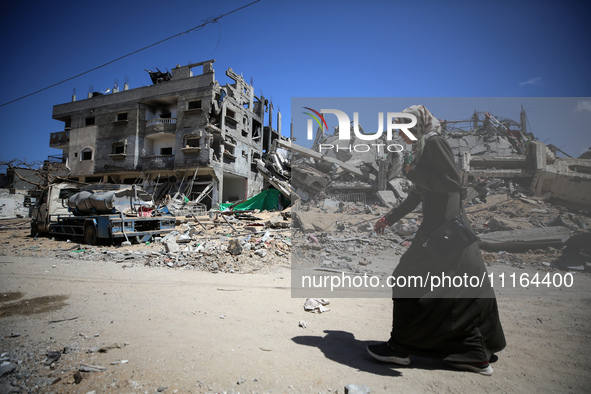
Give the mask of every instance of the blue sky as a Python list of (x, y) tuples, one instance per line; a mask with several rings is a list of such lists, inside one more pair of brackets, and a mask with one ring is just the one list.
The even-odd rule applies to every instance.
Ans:
[[(121, 86), (127, 78), (131, 88), (149, 85), (151, 81), (144, 69), (167, 68), (215, 58), (216, 77), (222, 84), (229, 82), (224, 71), (229, 67), (249, 81), (253, 78), (256, 94), (263, 92), (283, 114), (283, 132), (289, 133), (291, 97), (578, 97), (573, 103), (583, 102), (581, 111), (564, 112), (584, 119), (575, 126), (562, 127), (561, 121), (543, 122), (531, 130), (543, 141), (553, 143), (573, 155), (578, 155), (591, 145), (591, 76), (590, 25), (587, 20), (591, 9), (589, 1), (412, 1), (262, 1), (213, 23), (28, 98), (0, 107), (1, 128), (0, 160), (25, 159), (29, 161), (41, 160), (62, 151), (49, 148), (49, 133), (63, 130), (63, 123), (51, 119), (53, 105), (70, 101), (74, 88), (79, 99), (85, 98), (91, 84), (95, 91), (111, 89), (116, 78)], [(69, 1), (51, 2), (35, 1), (4, 3), (0, 19), (3, 82), (0, 91), (0, 105), (88, 70), (165, 38), (199, 25), (203, 21), (247, 4), (250, 0), (204, 1)], [(516, 118), (520, 108), (515, 108), (512, 113), (494, 113), (501, 116)], [(469, 108), (466, 118), (475, 109), (484, 110), (488, 108)], [(531, 122), (535, 116), (535, 111), (528, 114)]]
[[(388, 112), (399, 112), (412, 105), (419, 104), (425, 105), (433, 115), (441, 120), (458, 121), (469, 120), (475, 111), (481, 112), (486, 111), (503, 121), (506, 117), (519, 123), (521, 107), (526, 111), (527, 119), (526, 127), (528, 132), (533, 132), (537, 139), (547, 144), (552, 144), (569, 154), (576, 157), (587, 150), (591, 142), (589, 135), (591, 124), (591, 99), (576, 97), (404, 97), (400, 98), (392, 97), (297, 97), (292, 99), (293, 136), (299, 144), (310, 148), (312, 141), (307, 141), (307, 121), (311, 118), (305, 108), (311, 108), (319, 111), (323, 109), (335, 109), (345, 112), (352, 122), (354, 117), (354, 112), (358, 113), (359, 123), (366, 132), (372, 134), (377, 133), (379, 122), (378, 112), (383, 112), (382, 130), (386, 130), (386, 117)], [(328, 113), (325, 117), (330, 135), (338, 124), (336, 116)], [(470, 123), (466, 122), (457, 125), (465, 130)], [(312, 131), (316, 132), (317, 127), (315, 122)], [(484, 115), (479, 114), (481, 122)], [(519, 129), (513, 125), (512, 129)], [(559, 156), (565, 156), (559, 152)]]

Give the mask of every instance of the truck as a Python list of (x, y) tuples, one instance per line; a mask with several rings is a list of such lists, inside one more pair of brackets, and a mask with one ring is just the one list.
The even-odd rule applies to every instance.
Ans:
[(123, 241), (140, 243), (147, 240), (154, 236), (163, 235), (174, 230), (176, 222), (174, 216), (158, 214), (151, 196), (135, 185), (87, 185), (81, 186), (75, 183), (63, 182), (51, 184), (42, 191), (36, 205), (33, 209), (31, 221), (31, 235), (35, 236), (39, 234), (44, 235), (63, 236), (71, 238), (82, 238), (85, 244), (94, 245), (98, 243)]

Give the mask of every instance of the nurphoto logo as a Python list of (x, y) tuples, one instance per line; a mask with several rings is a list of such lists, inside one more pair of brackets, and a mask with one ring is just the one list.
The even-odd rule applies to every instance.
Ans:
[[(336, 116), (338, 121), (338, 140), (351, 140), (351, 122), (349, 117), (345, 112), (335, 109), (321, 109), (318, 111), (308, 107), (303, 108), (311, 112), (303, 112), (311, 117), (307, 122), (307, 140), (314, 140), (314, 134), (313, 128), (315, 120), (322, 133), (329, 128), (323, 114), (332, 114)], [(414, 114), (398, 112), (387, 112), (386, 119), (386, 141), (393, 141), (393, 131), (398, 130), (403, 133), (412, 141), (418, 140), (409, 130), (417, 124), (417, 120)], [(399, 144), (372, 143), (372, 144), (363, 143), (361, 144), (351, 144), (345, 146), (330, 144), (319, 144), (318, 148), (321, 153), (324, 150), (334, 150), (338, 151), (342, 150), (360, 152), (368, 152), (373, 147), (379, 151), (382, 149), (389, 152), (399, 152), (405, 149)], [(375, 141), (383, 137), (384, 131), (384, 112), (378, 112), (378, 128), (377, 132), (370, 134), (360, 132), (359, 127), (359, 117), (358, 112), (353, 112), (353, 131), (355, 138), (364, 141)]]

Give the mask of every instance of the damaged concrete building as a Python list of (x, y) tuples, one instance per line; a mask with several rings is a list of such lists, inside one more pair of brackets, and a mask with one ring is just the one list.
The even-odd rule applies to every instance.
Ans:
[[(475, 112), (469, 121), (448, 122), (447, 127), (451, 126), (444, 135), (459, 161), (464, 180), (497, 179), (510, 184), (518, 184), (527, 188), (532, 195), (555, 199), (569, 206), (588, 209), (591, 205), (591, 161), (583, 158), (561, 157), (557, 156), (558, 149), (552, 145), (547, 145), (536, 140), (534, 136), (526, 130), (526, 113), (522, 110), (519, 122), (504, 118), (497, 118), (487, 112)], [(466, 122), (470, 123), (468, 127), (461, 128)]]
[[(526, 113), (522, 110), (519, 122), (506, 118), (496, 117), (488, 112), (476, 112), (466, 120), (452, 121), (441, 121), (443, 136), (450, 145), (462, 172), (464, 184), (476, 189), (469, 198), (485, 198), (491, 183), (507, 185), (511, 189), (517, 187), (531, 195), (553, 198), (573, 207), (591, 208), (591, 160), (562, 157), (558, 157), (555, 149), (540, 142), (526, 129)], [(407, 157), (407, 151), (390, 153), (371, 150), (353, 153), (347, 146), (366, 142), (357, 139), (338, 141), (338, 126), (333, 135), (326, 135), (318, 130), (313, 146), (309, 149), (293, 144), (289, 145), (295, 155), (293, 166), (292, 183), (298, 195), (305, 201), (310, 198), (330, 196), (343, 201), (380, 202), (388, 207), (396, 206), (405, 198), (411, 184), (402, 174), (403, 163)], [(323, 145), (337, 147), (344, 144), (344, 148), (325, 151), (319, 147)], [(376, 144), (386, 142), (377, 139)], [(394, 142), (401, 142), (395, 137)]]
[(243, 200), (256, 194), (264, 188), (264, 178), (258, 173), (256, 164), (270, 148), (274, 140), (281, 138), (281, 114), (277, 113), (277, 130), (273, 128), (273, 106), (264, 96), (255, 96), (253, 85), (245, 82), (242, 76), (229, 69), (225, 73), (234, 82), (223, 86), (216, 81), (213, 66), (215, 59), (183, 66), (178, 65), (169, 72), (149, 72), (153, 84), (129, 90), (127, 82), (121, 91), (115, 89), (109, 94), (90, 92), (85, 100), (77, 100), (74, 95), (71, 102), (55, 105), (52, 118), (64, 122), (64, 131), (51, 133), (50, 147), (62, 150), (62, 155), (50, 157), (50, 161), (61, 163), (60, 168), (55, 174), (73, 180), (90, 183), (140, 184), (158, 200), (177, 193), (191, 200), (208, 195), (201, 201), (209, 209), (221, 202)]

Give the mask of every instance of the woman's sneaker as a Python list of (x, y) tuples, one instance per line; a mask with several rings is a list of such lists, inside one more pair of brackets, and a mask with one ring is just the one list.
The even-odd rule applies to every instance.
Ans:
[(383, 343), (372, 345), (367, 346), (368, 353), (374, 358), (380, 361), (384, 362), (393, 363), (401, 365), (409, 365), (411, 361), (408, 354), (401, 353), (392, 348), (387, 342), (383, 342)]
[(446, 361), (446, 363), (455, 368), (460, 370), (469, 371), (475, 372), (487, 376), (491, 376), (493, 373), (493, 369), (488, 362), (450, 362)]

